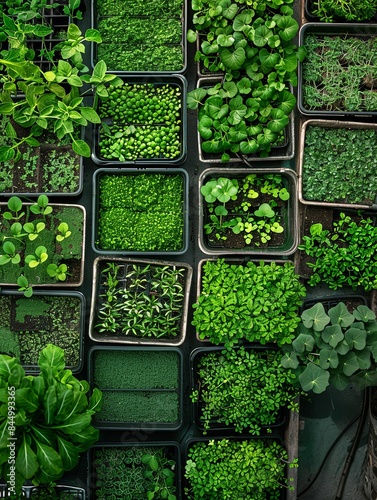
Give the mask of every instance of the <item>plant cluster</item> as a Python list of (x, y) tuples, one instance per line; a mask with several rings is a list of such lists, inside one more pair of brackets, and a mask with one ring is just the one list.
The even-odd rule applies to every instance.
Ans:
[(81, 345), (80, 338), (81, 318), (82, 310), (80, 298), (71, 296), (34, 296), (30, 298), (19, 298), (6, 295), (0, 295), (1, 319), (0, 331), (2, 340), (1, 353), (17, 357), (22, 365), (32, 366), (37, 364), (41, 351), (47, 344), (52, 343), (63, 349), (67, 366), (72, 368), (79, 366)]
[(178, 174), (141, 174), (120, 175), (114, 174), (102, 175), (99, 180), (99, 205), (97, 235), (97, 243), (103, 250), (159, 251), (174, 251), (182, 249), (184, 242), (184, 181), (182, 176)]
[(228, 350), (200, 354), (196, 370), (197, 374), (196, 386), (200, 389), (194, 389), (191, 395), (191, 400), (199, 405), (199, 421), (204, 424), (203, 435), (218, 424), (234, 425), (236, 432), (242, 432), (246, 429), (256, 435), (260, 434), (261, 427), (267, 427), (275, 424), (279, 421), (280, 413), (286, 405), (293, 405), (297, 393), (291, 387), (295, 376), (283, 369), (280, 364), (281, 355), (279, 351), (269, 351), (247, 350), (242, 347), (238, 349)]
[(176, 500), (176, 462), (171, 456), (171, 450), (167, 447), (129, 446), (127, 447), (103, 447), (94, 451), (94, 459), (93, 464), (96, 484), (94, 494), (94, 499), (122, 499), (129, 498), (133, 500), (158, 499)]
[(302, 168), (302, 183), (303, 195), (306, 200), (312, 200), (328, 202), (338, 202), (354, 204), (364, 204), (373, 205), (377, 192), (377, 178), (375, 174), (375, 159), (377, 155), (377, 130), (365, 128), (361, 129), (356, 128), (315, 126), (309, 125), (306, 129)]
[(307, 110), (340, 111), (377, 111), (377, 98), (375, 90), (377, 79), (377, 67), (376, 62), (377, 52), (376, 37), (338, 36), (309, 34), (304, 37), (303, 45), (306, 51), (306, 57), (302, 65), (302, 96), (303, 104)]
[[(32, 480), (34, 485), (49, 484), (62, 477), (63, 473), (73, 469), (78, 462), (80, 453), (84, 452), (98, 440), (99, 431), (91, 425), (92, 416), (100, 409), (102, 402), (102, 393), (96, 388), (88, 399), (89, 384), (84, 380), (79, 380), (73, 376), (71, 371), (65, 369), (64, 351), (56, 346), (49, 344), (41, 353), (38, 363), (40, 370), (39, 375), (26, 375), (17, 358), (0, 354), (0, 386), (2, 394), (0, 402), (1, 455), (0, 460), (0, 475), (6, 482), (10, 475), (11, 465), (15, 471), (16, 490), (19, 495), (26, 479)], [(12, 422), (14, 429), (15, 458), (11, 459), (9, 449), (10, 426), (8, 416), (8, 404), (12, 397), (15, 416)]]
[(280, 2), (256, 1), (250, 7), (241, 1), (221, 0), (193, 0), (192, 7), (194, 12), (193, 21), (195, 31), (188, 30), (188, 41), (195, 42), (199, 37), (200, 47), (195, 56), (196, 61), (200, 61), (209, 72), (219, 72), (224, 75), (222, 81), (215, 85), (196, 89), (188, 92), (188, 108), (198, 110), (198, 128), (202, 141), (201, 146), (204, 152), (214, 154), (222, 154), (222, 162), (229, 161), (230, 155), (245, 156), (256, 154), (267, 157), (272, 146), (280, 142), (285, 129), (289, 121), (289, 115), (297, 102), (288, 85), (297, 85), (297, 63), (304, 58), (304, 49), (296, 47), (292, 42), (298, 31), (298, 23), (294, 18), (290, 0)]
[(97, 310), (97, 323), (95, 327), (100, 333), (124, 336), (132, 336), (146, 338), (175, 338), (180, 334), (185, 294), (185, 269), (174, 266), (167, 266), (141, 265), (133, 264), (126, 272), (124, 276), (120, 277), (123, 266), (110, 261), (100, 274), (100, 291)]
[(136, 84), (123, 83), (123, 85), (114, 87), (110, 85), (108, 89), (108, 96), (100, 99), (98, 110), (101, 121), (99, 136), (99, 154), (101, 158), (120, 161), (155, 158), (168, 159), (173, 159), (181, 155), (182, 101), (182, 90), (177, 84), (162, 84), (144, 83)]
[(338, 219), (333, 221), (331, 230), (324, 229), (321, 223), (311, 224), (309, 235), (304, 235), (298, 248), (314, 260), (305, 264), (310, 268), (311, 274), (307, 284), (314, 286), (322, 282), (326, 283), (328, 287), (335, 290), (344, 286), (349, 286), (356, 291), (361, 286), (366, 292), (377, 288), (376, 272), (377, 268), (377, 228), (371, 218), (360, 215), (356, 219), (341, 212)]
[(81, 500), (83, 497), (83, 491), (75, 488), (65, 487), (58, 487), (51, 485), (52, 486), (38, 487), (33, 487), (31, 490), (30, 496), (29, 498), (37, 500)]
[(201, 286), (200, 294), (196, 302), (193, 306), (194, 310), (192, 323), (196, 328), (197, 334), (201, 340), (207, 339), (214, 344), (224, 344), (226, 348), (230, 348), (241, 340), (263, 344), (274, 343), (281, 346), (292, 341), (299, 320), (298, 311), (305, 293), (305, 287), (299, 282), (299, 276), (295, 274), (293, 262), (287, 262), (283, 264), (248, 261), (245, 265), (228, 263), (223, 259), (207, 260), (202, 267)]
[(40, 20), (41, 24), (48, 24), (48, 20), (49, 16), (57, 12), (70, 18), (82, 19), (82, 11), (78, 10), (81, 5), (81, 0), (68, 0), (68, 2), (61, 0), (6, 0), (0, 4), (0, 14), (4, 13), (9, 16), (16, 18), (21, 21), (26, 22), (33, 19), (36, 20)]
[(70, 23), (61, 41), (49, 51), (45, 48), (43, 55), (51, 64), (51, 68), (45, 72), (37, 63), (38, 56), (29, 44), (31, 39), (39, 39), (43, 42), (52, 32), (53, 28), (47, 25), (11, 18), (3, 13), (3, 23), (0, 29), (0, 42), (8, 41), (8, 48), (1, 50), (0, 67), (2, 71), (0, 81), (0, 114), (10, 116), (16, 124), (28, 132), (19, 136), (17, 131), (9, 121), (7, 128), (7, 135), (11, 140), (11, 145), (0, 146), (0, 161), (19, 160), (21, 156), (20, 145), (25, 143), (31, 146), (39, 146), (39, 139), (50, 123), (58, 140), (69, 137), (73, 149), (77, 154), (90, 157), (90, 146), (76, 134), (77, 127), (85, 126), (89, 123), (99, 123), (100, 119), (93, 107), (84, 105), (84, 93), (80, 90), (86, 86), (90, 90), (95, 88), (99, 97), (107, 95), (106, 84), (111, 81), (115, 85), (121, 81), (116, 75), (107, 73), (107, 66), (102, 60), (97, 63), (91, 75), (83, 60), (83, 53), (85, 53), (85, 42), (101, 43), (99, 30), (89, 29), (83, 34), (76, 24)]
[[(1, 211), (2, 226), (0, 233), (1, 248), (0, 261), (0, 267), (1, 281), (9, 283), (17, 282), (21, 289), (29, 298), (32, 294), (32, 283), (47, 283), (66, 280), (69, 273), (67, 261), (71, 259), (81, 259), (82, 251), (82, 235), (83, 215), (72, 207), (61, 211), (53, 210), (46, 195), (40, 195), (35, 203), (25, 205), (19, 197), (13, 196), (7, 201), (7, 209)], [(73, 218), (75, 222), (68, 223)]]
[(180, 361), (177, 352), (169, 351), (135, 351), (101, 350), (95, 353), (93, 360), (93, 380), (94, 386), (105, 390), (103, 395), (104, 403), (102, 410), (96, 415), (96, 420), (101, 422), (164, 423), (174, 423), (178, 421), (180, 410), (180, 402), (178, 392), (178, 388), (180, 381)]
[(314, 16), (319, 17), (319, 20), (323, 22), (346, 21), (353, 21), (355, 22), (368, 21), (377, 13), (377, 0), (311, 0), (311, 9)]
[(369, 386), (377, 384), (376, 366), (377, 358), (377, 323), (375, 313), (365, 305), (359, 305), (353, 312), (349, 311), (344, 303), (340, 302), (326, 311), (323, 303), (319, 302), (310, 308), (303, 311), (296, 338), (291, 345), (282, 347), (285, 352), (280, 364), (296, 376), (295, 381), (306, 392), (323, 393), (330, 384), (339, 390), (344, 390), (352, 382), (361, 390)]
[(291, 467), (297, 467), (297, 462), (288, 463), (288, 454), (281, 444), (270, 439), (246, 440), (214, 439), (207, 442), (196, 442), (190, 445), (188, 453), (188, 459), (185, 465), (185, 477), (189, 484), (185, 489), (186, 498), (190, 500), (223, 500), (239, 498), (251, 498), (255, 500), (276, 500), (281, 498), (281, 491), (285, 488), (292, 489), (285, 476), (285, 472), (287, 464)]
[(131, 13), (128, 2), (118, 2), (119, 9), (115, 12), (110, 12), (103, 13), (103, 2), (97, 2), (97, 9), (102, 13), (98, 20), (98, 29), (101, 33), (103, 42), (97, 49), (98, 58), (104, 60), (111, 71), (173, 71), (178, 72), (182, 69), (184, 64), (182, 43), (183, 31), (183, 0), (176, 2), (164, 2), (164, 10), (160, 10), (161, 4), (154, 2), (144, 2), (142, 14)]
[(283, 177), (279, 174), (268, 174), (262, 175), (250, 174), (242, 178), (228, 178), (222, 177), (211, 179), (201, 186), (200, 191), (206, 202), (206, 208), (204, 229), (210, 240), (216, 242), (226, 241), (231, 234), (242, 234), (245, 245), (261, 246), (270, 242), (274, 234), (280, 234), (284, 232), (282, 212), (290, 195)]

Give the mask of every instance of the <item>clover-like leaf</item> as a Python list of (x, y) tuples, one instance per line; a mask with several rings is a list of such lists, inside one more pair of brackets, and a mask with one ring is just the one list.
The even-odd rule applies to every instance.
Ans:
[(344, 302), (339, 302), (337, 305), (329, 309), (328, 314), (330, 316), (331, 322), (333, 325), (337, 324), (344, 328), (346, 328), (353, 323), (355, 319), (354, 315), (349, 312)]
[(333, 349), (323, 349), (320, 351), (319, 362), (319, 366), (324, 369), (332, 368), (336, 369), (339, 364), (339, 358), (337, 352)]
[(353, 314), (355, 318), (356, 319), (365, 323), (367, 323), (376, 319), (376, 315), (368, 306), (364, 305), (359, 305), (356, 309)]
[(334, 348), (344, 339), (344, 335), (342, 329), (339, 324), (333, 324), (335, 325), (330, 325), (326, 326), (322, 332), (322, 339), (332, 347)]
[(311, 389), (314, 393), (319, 394), (325, 391), (329, 384), (329, 380), (330, 376), (329, 372), (328, 372), (317, 365), (313, 363), (309, 363), (306, 367), (304, 371), (299, 375), (299, 380), (302, 388), (305, 392), (309, 392)]
[(345, 339), (352, 349), (361, 350), (365, 348), (366, 344), (366, 331), (361, 329), (357, 328), (350, 327), (345, 333)]
[(309, 334), (300, 333), (293, 341), (292, 344), (293, 347), (297, 353), (302, 354), (305, 352), (310, 352), (313, 350), (315, 343), (315, 339)]
[(350, 351), (346, 356), (344, 360), (342, 365), (343, 373), (348, 377), (352, 375), (360, 368), (358, 359), (354, 351)]
[(326, 313), (323, 304), (319, 302), (310, 308), (302, 312), (301, 318), (304, 324), (308, 328), (312, 328), (316, 331), (322, 331), (325, 327), (330, 321), (330, 317)]
[(286, 352), (282, 358), (281, 359), (281, 364), (284, 368), (289, 369), (296, 369), (299, 365), (299, 361), (295, 352), (291, 351), (293, 352)]

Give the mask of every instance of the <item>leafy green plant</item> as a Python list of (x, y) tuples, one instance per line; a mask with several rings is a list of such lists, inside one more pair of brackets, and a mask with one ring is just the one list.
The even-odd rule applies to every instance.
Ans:
[(285, 352), (281, 360), (282, 366), (297, 375), (295, 380), (305, 392), (323, 393), (330, 384), (342, 391), (351, 384), (356, 384), (360, 389), (377, 384), (376, 366), (377, 356), (377, 323), (375, 313), (365, 305), (359, 305), (353, 312), (349, 311), (344, 303), (340, 302), (326, 312), (324, 305), (320, 301), (310, 308), (303, 311), (296, 337), (291, 345), (282, 347)]
[(268, 351), (250, 350), (242, 347), (238, 349), (197, 353), (198, 362), (194, 367), (196, 373), (194, 388), (190, 396), (193, 403), (199, 404), (199, 420), (204, 426), (203, 435), (209, 430), (217, 429), (218, 424), (235, 426), (235, 432), (242, 432), (246, 429), (256, 435), (260, 434), (262, 426), (267, 427), (278, 423), (281, 418), (280, 412), (287, 406), (293, 407), (297, 392), (291, 388), (294, 377), (289, 371), (284, 372), (280, 364), (281, 355), (279, 351)]
[(186, 497), (190, 500), (225, 500), (231, 498), (250, 498), (257, 500), (278, 499), (284, 488), (292, 489), (285, 475), (286, 466), (297, 467), (297, 460), (289, 463), (287, 453), (280, 443), (271, 439), (245, 440), (213, 439), (208, 441), (199, 441), (191, 444), (188, 451), (188, 458), (185, 464), (185, 477), (189, 483), (185, 490)]
[(366, 292), (377, 288), (377, 281), (375, 269), (376, 265), (376, 255), (377, 228), (371, 218), (361, 215), (340, 213), (332, 222), (332, 230), (324, 229), (321, 223), (315, 223), (310, 226), (310, 234), (302, 236), (302, 243), (297, 247), (312, 259), (305, 264), (310, 269), (309, 286), (315, 286), (322, 282), (327, 284), (330, 288), (335, 290), (349, 285), (354, 291), (361, 286)]
[(368, 37), (360, 37), (349, 34), (345, 36), (335, 35), (322, 35), (308, 32), (303, 38), (303, 46), (306, 51), (306, 57), (302, 64), (302, 104), (308, 110), (313, 111), (317, 110), (326, 111), (377, 111), (377, 103), (375, 98), (369, 98), (375, 94), (374, 89), (377, 76), (377, 71), (375, 63), (377, 49), (374, 36)]
[(175, 469), (177, 465), (172, 448), (155, 446), (128, 446), (126, 447), (103, 447), (95, 449), (94, 454), (93, 466), (96, 484), (94, 495), (94, 499), (107, 499), (110, 493), (112, 498), (117, 499), (131, 498), (135, 500), (153, 499), (157, 500), (161, 499), (176, 500), (176, 474)]
[(200, 295), (193, 306), (194, 310), (192, 323), (196, 328), (198, 337), (202, 340), (207, 339), (214, 344), (223, 344), (229, 349), (241, 340), (263, 344), (274, 343), (281, 346), (292, 341), (299, 320), (298, 311), (305, 293), (305, 288), (300, 282), (291, 262), (280, 264), (275, 262), (267, 263), (261, 261), (257, 263), (250, 261), (244, 264), (228, 263), (223, 259), (207, 260), (202, 266), (201, 285)]
[[(204, 213), (204, 228), (209, 244), (217, 246), (230, 238), (230, 247), (242, 247), (252, 245), (257, 247), (267, 245), (282, 245), (276, 238), (272, 239), (274, 234), (284, 233), (285, 213), (290, 194), (283, 176), (279, 174), (250, 174), (244, 177), (232, 178), (217, 177), (206, 182), (201, 186), (200, 191), (206, 202)], [(241, 235), (240, 239), (236, 239), (233, 235)]]
[(120, 161), (155, 158), (172, 159), (179, 157), (182, 153), (182, 90), (181, 86), (173, 83), (160, 84), (148, 83), (128, 83), (123, 81), (121, 86), (108, 86), (108, 96), (100, 98), (98, 109), (101, 122), (99, 130), (99, 158)]
[(344, 21), (342, 20), (358, 22), (370, 20), (376, 13), (377, 9), (377, 0), (349, 0), (345, 2), (342, 0), (311, 0), (311, 11), (314, 16), (319, 17), (319, 20), (325, 22)]
[[(95, 329), (104, 335), (134, 336), (141, 338), (176, 338), (181, 332), (181, 326), (185, 293), (186, 270), (175, 266), (141, 265), (123, 266), (114, 262), (109, 262), (100, 274), (100, 292), (98, 300)], [(120, 281), (119, 274), (125, 277)], [(121, 271), (125, 268), (125, 275)]]
[[(1, 478), (7, 482), (12, 465), (15, 475), (15, 491), (19, 493), (25, 480), (31, 479), (35, 485), (48, 484), (62, 477), (63, 473), (74, 468), (78, 462), (80, 453), (84, 452), (98, 440), (99, 431), (91, 425), (92, 416), (101, 408), (102, 394), (97, 388), (93, 390), (92, 396), (88, 399), (89, 384), (85, 381), (76, 379), (70, 370), (65, 369), (64, 351), (51, 343), (42, 352), (39, 359), (40, 375), (26, 375), (17, 358), (0, 354), (0, 380), (2, 396), (0, 403), (1, 410), (0, 423), (2, 439), (2, 449), (0, 470)], [(10, 427), (8, 417), (10, 396), (14, 404), (14, 418)], [(10, 456), (8, 437), (17, 437), (14, 441), (14, 458)]]
[(61, 11), (61, 15), (65, 15), (71, 19), (75, 18), (81, 21), (82, 17), (82, 11), (78, 10), (81, 5), (81, 0), (68, 0), (68, 2), (60, 0), (55, 1), (53, 0), (7, 0), (1, 4), (0, 13), (2, 12), (9, 16), (16, 17), (18, 21), (26, 22), (32, 20), (41, 20), (41, 24), (48, 24), (46, 18), (46, 14), (52, 13), (54, 9), (58, 9)]
[(101, 122), (93, 106), (84, 106), (84, 93), (80, 93), (80, 89), (85, 85), (89, 86), (89, 90), (96, 89), (96, 96), (107, 96), (106, 84), (111, 82), (115, 85), (121, 81), (115, 75), (106, 73), (106, 65), (102, 60), (97, 63), (91, 75), (83, 60), (83, 53), (85, 53), (85, 42), (100, 43), (102, 38), (97, 30), (89, 29), (83, 34), (76, 24), (70, 23), (65, 37), (48, 55), (52, 65), (50, 71), (44, 71), (34, 62), (35, 52), (28, 47), (29, 36), (43, 39), (52, 32), (52, 28), (39, 24), (28, 24), (3, 14), (3, 25), (0, 29), (0, 41), (8, 40), (10, 48), (1, 51), (0, 63), (4, 74), (2, 80), (0, 99), (0, 113), (10, 116), (18, 126), (27, 129), (28, 133), (19, 138), (16, 131), (10, 124), (8, 132), (13, 144), (0, 146), (0, 161), (18, 160), (21, 156), (20, 145), (24, 143), (34, 146), (40, 145), (38, 139), (51, 123), (57, 139), (68, 136), (75, 152), (80, 155), (90, 157), (90, 146), (76, 135), (75, 131), (78, 127)]
[[(8, 201), (5, 209), (1, 210), (2, 227), (0, 233), (1, 248), (0, 263), (0, 280), (7, 283), (17, 282), (27, 297), (32, 294), (32, 284), (55, 282), (48, 276), (64, 281), (69, 274), (67, 263), (81, 258), (82, 252), (82, 240), (83, 214), (81, 209), (53, 209), (46, 195), (40, 195), (35, 203), (25, 204), (18, 196), (12, 196)], [(67, 215), (67, 222), (62, 218)]]
[[(306, 200), (315, 200), (333, 203), (338, 202), (354, 204), (363, 204), (372, 205), (376, 197), (377, 189), (377, 179), (375, 175), (374, 160), (377, 154), (376, 141), (377, 133), (376, 129), (343, 127), (332, 127), (308, 125), (305, 132), (305, 138), (302, 167), (302, 183), (303, 195)], [(362, 163), (362, 176), (360, 169)], [(368, 178), (368, 184), (364, 180)]]
[(176, 251), (182, 249), (184, 242), (184, 180), (182, 175), (170, 173), (166, 174), (157, 173), (120, 175), (121, 174), (102, 174), (98, 181), (99, 191), (99, 208), (96, 244), (103, 250), (159, 251)]

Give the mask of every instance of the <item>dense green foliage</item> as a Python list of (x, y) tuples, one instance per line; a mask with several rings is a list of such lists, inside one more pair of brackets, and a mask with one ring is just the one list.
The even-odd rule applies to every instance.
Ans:
[(302, 299), (305, 295), (305, 288), (300, 282), (292, 261), (281, 264), (275, 262), (267, 263), (262, 261), (257, 263), (250, 261), (244, 264), (229, 263), (222, 259), (206, 261), (202, 267), (201, 286), (200, 294), (195, 304), (192, 324), (196, 327), (197, 334), (201, 340), (206, 339), (215, 344), (224, 344), (228, 349), (242, 340), (264, 344), (269, 343), (274, 343), (280, 346), (286, 343), (290, 343), (294, 337), (294, 332), (299, 321), (298, 310), (302, 303)]
[(183, 248), (184, 240), (183, 230), (184, 226), (184, 180), (182, 175), (172, 174), (140, 174), (131, 175), (102, 175), (99, 180), (98, 246), (104, 250), (162, 251), (176, 251)]
[(330, 384), (339, 390), (343, 390), (353, 383), (361, 390), (369, 386), (377, 384), (376, 364), (377, 360), (377, 323), (375, 313), (365, 305), (359, 305), (354, 311), (350, 312), (344, 303), (340, 302), (326, 312), (324, 305), (320, 302), (303, 311), (296, 338), (291, 345), (282, 347), (285, 353), (281, 361), (282, 365), (297, 377), (294, 381), (305, 391), (312, 391), (316, 393), (323, 393)]
[(308, 125), (306, 129), (302, 168), (302, 183), (303, 195), (306, 200), (312, 200), (328, 202), (337, 202), (355, 204), (373, 204), (377, 194), (376, 160), (377, 156), (377, 129), (316, 126)]
[(377, 0), (312, 0), (312, 14), (318, 17), (320, 21), (327, 22), (335, 22), (352, 21), (356, 22), (365, 21), (369, 21), (376, 14), (377, 8)]
[(203, 409), (198, 408), (200, 423), (204, 424), (204, 435), (209, 430), (216, 428), (218, 424), (235, 427), (236, 432), (242, 432), (246, 430), (256, 435), (261, 432), (261, 428), (276, 424), (282, 421), (281, 410), (292, 403), (297, 394), (290, 385), (295, 377), (288, 371), (284, 371), (280, 365), (281, 355), (279, 351), (271, 350), (251, 350), (242, 348), (229, 351), (202, 352), (196, 355), (198, 359), (195, 389), (190, 396), (194, 403), (200, 403)]

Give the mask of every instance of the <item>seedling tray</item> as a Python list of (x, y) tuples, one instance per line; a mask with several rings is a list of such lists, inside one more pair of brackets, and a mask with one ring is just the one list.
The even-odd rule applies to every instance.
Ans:
[[(207, 354), (215, 352), (220, 353), (224, 349), (221, 347), (200, 347), (193, 350), (190, 355), (190, 367), (191, 389), (199, 391), (200, 394), (201, 387), (200, 378), (198, 374), (198, 366), (202, 357)], [(246, 427), (242, 433), (236, 432), (234, 426), (223, 423), (219, 423), (216, 419), (210, 420), (210, 429), (207, 430), (207, 434), (211, 435), (222, 434), (226, 433), (227, 437), (234, 434), (239, 435), (245, 434), (249, 436), (251, 435)], [(281, 408), (275, 420), (272, 424), (265, 426), (261, 426), (261, 436), (271, 432), (279, 434), (286, 421), (286, 416), (287, 412), (285, 408)], [(192, 417), (194, 425), (202, 432), (205, 430), (204, 425), (201, 418), (202, 410), (205, 406), (205, 403), (199, 395), (199, 401), (191, 405), (192, 409)], [(245, 347), (247, 351), (277, 351), (275, 347), (255, 346), (251, 347)]]
[[(189, 200), (188, 196), (189, 178), (187, 172), (183, 169), (176, 168), (172, 169), (108, 169), (104, 168), (95, 170), (93, 178), (93, 213), (92, 236), (92, 247), (97, 254), (113, 256), (126, 255), (130, 255), (142, 257), (149, 256), (181, 255), (187, 251), (189, 242)], [(108, 249), (102, 248), (98, 240), (100, 207), (101, 203), (100, 182), (101, 177), (106, 175), (125, 176), (137, 176), (142, 174), (145, 175), (153, 174), (172, 175), (178, 175), (182, 176), (183, 184), (182, 215), (183, 226), (182, 233), (182, 246), (178, 249), (174, 250), (170, 249), (162, 251), (153, 250), (143, 251), (132, 250), (120, 248), (114, 249)], [(149, 194), (146, 190), (145, 196), (147, 200), (150, 193)], [(164, 196), (162, 191), (161, 196)]]
[[(299, 46), (304, 46), (306, 36), (311, 35), (315, 35), (321, 37), (341, 36), (346, 38), (355, 37), (366, 41), (377, 36), (377, 24), (357, 23), (355, 25), (344, 23), (313, 23), (309, 22), (301, 26), (299, 33)], [(305, 106), (303, 94), (303, 66), (306, 62), (306, 58), (303, 62), (299, 62), (298, 67), (298, 78), (297, 101), (298, 110), (304, 115), (313, 117), (317, 116), (330, 117), (348, 117), (352, 116), (357, 117), (373, 117), (377, 116), (377, 110), (373, 111), (361, 110), (362, 111), (343, 110), (309, 109)]]
[[(180, 119), (175, 121), (180, 130), (177, 134), (180, 146), (180, 151), (178, 155), (173, 158), (168, 158), (164, 156), (163, 152), (156, 156), (149, 158), (141, 158), (120, 160), (115, 157), (108, 158), (101, 155), (99, 144), (101, 137), (100, 125), (95, 124), (93, 127), (93, 142), (92, 159), (97, 165), (108, 166), (150, 166), (154, 165), (167, 167), (181, 164), (185, 161), (187, 154), (187, 110), (186, 112), (187, 89), (188, 83), (184, 76), (177, 74), (178, 75), (141, 76), (131, 75), (125, 76), (121, 76), (125, 83), (131, 85), (135, 84), (150, 85), (157, 88), (167, 86), (180, 91)], [(138, 123), (124, 121), (121, 125), (124, 129), (134, 126), (136, 129), (146, 125), (147, 121), (144, 118)], [(113, 125), (113, 116), (109, 116), (102, 119), (105, 124), (109, 125)], [(159, 130), (166, 126), (164, 123), (159, 122), (151, 125)], [(100, 115), (101, 100), (99, 97), (97, 105), (97, 111)], [(137, 138), (134, 134), (135, 142), (137, 144)]]
[[(100, 412), (94, 416), (93, 425), (100, 429), (130, 429), (135, 430), (144, 429), (167, 430), (178, 430), (182, 424), (183, 398), (183, 354), (177, 347), (146, 347), (94, 346), (88, 352), (88, 379), (92, 388), (97, 387), (103, 392), (104, 406), (111, 410), (109, 417), (103, 417)], [(168, 376), (172, 380), (168, 381), (166, 371), (162, 372), (161, 361), (165, 354), (171, 358), (170, 367), (172, 371)], [(106, 368), (112, 381), (100, 381), (106, 362), (103, 356), (115, 357)], [(167, 413), (155, 420), (150, 416), (160, 411), (162, 413), (169, 410), (168, 405), (176, 414), (168, 417)], [(117, 397), (132, 398), (132, 403), (127, 403), (124, 408), (120, 409), (122, 403)], [(134, 364), (132, 370), (130, 359), (137, 363), (136, 357), (140, 357), (137, 371)], [(127, 418), (132, 413), (142, 415), (140, 421), (135, 417)]]
[[(140, 345), (147, 345), (176, 346), (180, 345), (184, 342), (186, 335), (188, 309), (192, 275), (192, 267), (186, 263), (178, 262), (151, 260), (142, 260), (119, 258), (99, 257), (95, 259), (93, 267), (93, 278), (91, 308), (89, 323), (89, 335), (91, 339), (97, 342), (107, 342), (119, 344)], [(116, 333), (112, 332), (100, 332), (96, 326), (98, 322), (98, 312), (103, 307), (104, 301), (100, 298), (102, 294), (106, 295), (108, 288), (103, 282), (101, 278), (103, 271), (110, 263), (114, 263), (120, 266), (117, 290), (126, 290), (128, 282), (126, 276), (134, 264), (143, 267), (150, 266), (160, 268), (166, 266), (171, 269), (180, 268), (184, 269), (184, 283), (182, 283), (184, 296), (180, 313), (181, 318), (180, 323), (180, 329), (176, 336), (171, 338), (151, 337), (139, 337), (127, 335), (120, 332)], [(151, 298), (150, 287), (150, 282), (151, 278), (149, 273), (148, 282), (144, 287), (140, 288), (140, 292)], [(161, 296), (161, 304), (165, 299)]]
[[(229, 254), (231, 251), (233, 254), (267, 256), (275, 255), (279, 257), (283, 257), (288, 256), (294, 253), (298, 244), (298, 216), (297, 187), (297, 178), (295, 173), (291, 170), (266, 166), (266, 168), (255, 168), (251, 170), (246, 168), (211, 167), (204, 170), (199, 177), (199, 229), (198, 240), (199, 246), (202, 252), (209, 255)], [(261, 176), (267, 174), (278, 174), (282, 176), (290, 196), (283, 208), (282, 216), (284, 229), (284, 240), (282, 244), (278, 246), (260, 246), (246, 245), (242, 248), (228, 248), (220, 244), (217, 246), (210, 244), (206, 235), (204, 227), (208, 216), (206, 208), (207, 204), (200, 192), (201, 185), (212, 178), (223, 177), (241, 179), (250, 174), (256, 174)]]

